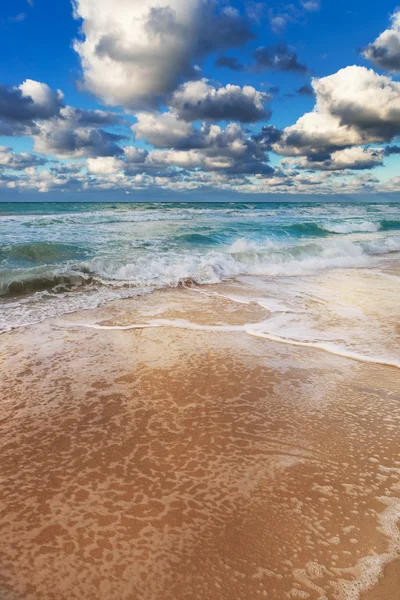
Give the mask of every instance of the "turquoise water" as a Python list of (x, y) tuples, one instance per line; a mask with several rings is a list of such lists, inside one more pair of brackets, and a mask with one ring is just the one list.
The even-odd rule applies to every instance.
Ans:
[(34, 204), (0, 203), (0, 299), (1, 305), (0, 328), (4, 330), (83, 308), (91, 308), (120, 297), (126, 297), (164, 287), (188, 283), (203, 284), (217, 283), (242, 275), (257, 275), (273, 279), (285, 277), (296, 278), (336, 268), (368, 267), (400, 250), (400, 204), (308, 203), (201, 203), (184, 204), (38, 203)]

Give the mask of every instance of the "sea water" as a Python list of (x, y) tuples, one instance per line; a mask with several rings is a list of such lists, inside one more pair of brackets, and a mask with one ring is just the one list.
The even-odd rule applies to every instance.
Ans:
[(199, 290), (218, 292), (211, 284), (236, 284), (230, 295), (232, 301), (258, 302), (271, 312), (268, 322), (253, 332), (295, 342), (339, 350), (397, 364), (398, 333), (395, 310), (399, 291), (400, 205), (395, 203), (155, 203), (46, 203), (0, 203), (0, 330), (4, 331), (79, 310), (93, 308), (117, 299), (150, 293), (160, 288), (190, 286)]

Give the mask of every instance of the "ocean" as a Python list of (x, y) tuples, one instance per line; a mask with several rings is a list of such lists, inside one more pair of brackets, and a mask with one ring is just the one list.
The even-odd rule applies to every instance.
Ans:
[[(400, 248), (400, 205), (384, 203), (230, 203), (2, 203), (0, 209), (0, 330), (6, 331), (79, 310), (95, 308), (117, 299), (148, 294), (158, 289), (182, 286), (217, 293), (215, 285), (237, 282), (233, 300), (258, 302), (270, 311), (270, 319), (259, 328), (260, 333), (295, 343), (318, 345), (335, 352), (351, 354), (380, 362), (398, 363), (398, 332), (390, 323), (399, 283), (397, 267)], [(356, 297), (350, 297), (356, 278), (358, 282)]]

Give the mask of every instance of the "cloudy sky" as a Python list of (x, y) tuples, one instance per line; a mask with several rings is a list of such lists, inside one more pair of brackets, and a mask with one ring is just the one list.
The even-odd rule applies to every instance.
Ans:
[(202, 0), (5, 0), (0, 9), (0, 200), (128, 199), (226, 199), (234, 194), (253, 195), (254, 199), (309, 197), (400, 197), (400, 9), (390, 0), (296, 0), (280, 2)]

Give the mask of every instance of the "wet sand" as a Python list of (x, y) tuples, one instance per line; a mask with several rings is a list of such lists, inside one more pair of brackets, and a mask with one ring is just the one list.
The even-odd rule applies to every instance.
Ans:
[[(400, 373), (393, 367), (358, 362), (312, 348), (292, 346), (248, 335), (240, 325), (258, 322), (266, 310), (256, 305), (243, 305), (185, 290), (174, 290), (114, 303), (106, 308), (83, 312), (1, 335), (0, 538), (0, 600), (177, 600), (330, 599), (397, 600), (398, 594), (400, 531), (397, 524), (400, 508)], [(94, 329), (85, 325), (126, 327), (153, 319), (179, 320), (180, 326), (128, 329)], [(188, 322), (215, 329), (190, 329)]]

